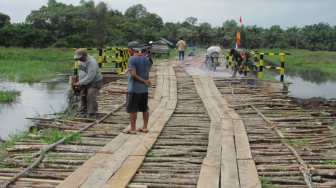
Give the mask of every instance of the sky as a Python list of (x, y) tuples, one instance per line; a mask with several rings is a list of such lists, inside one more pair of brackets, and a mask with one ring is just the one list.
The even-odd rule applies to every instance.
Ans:
[[(228, 20), (235, 20), (238, 24), (241, 15), (242, 23), (246, 26), (251, 26), (255, 25), (264, 28), (269, 28), (273, 25), (279, 25), (283, 29), (295, 26), (301, 28), (307, 25), (311, 25), (323, 22), (335, 27), (336, 23), (336, 14), (335, 10), (336, 4), (336, 0), (253, 0), (189, 0), (144, 0), (140, 1), (134, 0), (119, 1), (113, 0), (94, 0), (96, 6), (100, 1), (108, 3), (111, 9), (116, 9), (124, 13), (130, 7), (137, 4), (141, 4), (147, 8), (147, 12), (155, 13), (161, 17), (164, 23), (169, 22), (183, 22), (189, 17), (194, 17), (198, 19), (198, 23), (206, 22), (210, 23), (212, 27), (222, 26), (222, 23)], [(0, 0), (0, 12), (11, 16), (11, 23), (23, 23), (32, 10), (37, 10), (42, 6), (47, 4), (48, 0)], [(78, 6), (80, 0), (57, 0), (55, 1)]]

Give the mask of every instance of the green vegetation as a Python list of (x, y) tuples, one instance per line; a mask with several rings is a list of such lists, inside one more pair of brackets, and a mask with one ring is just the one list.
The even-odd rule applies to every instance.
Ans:
[(262, 188), (275, 188), (275, 185), (273, 185), (271, 179), (264, 176), (261, 178), (260, 179)]
[[(2, 150), (11, 146), (12, 146), (13, 143), (18, 141), (22, 139), (28, 139), (29, 137), (30, 132), (28, 126), (29, 128), (29, 124), (26, 128), (28, 130), (21, 133), (17, 132), (19, 133), (11, 134), (9, 138), (10, 139), (8, 139), (1, 145), (0, 146), (0, 150)], [(0, 157), (1, 159), (1, 155)]]
[(293, 140), (289, 140), (288, 143), (290, 146), (295, 146), (293, 147), (298, 146), (307, 146), (311, 145), (309, 143), (309, 139), (306, 137), (302, 138), (304, 139), (298, 140), (294, 138)]
[(0, 168), (15, 168), (15, 165), (9, 164), (0, 164)]
[[(311, 51), (303, 49), (267, 49), (264, 48), (260, 49), (254, 49), (255, 51), (267, 53), (291, 53), (285, 56), (285, 76), (299, 76), (306, 80), (310, 80), (316, 82), (331, 79), (336, 81), (336, 63), (335, 52), (317, 51)], [(275, 66), (281, 67), (281, 56), (277, 55), (264, 55), (264, 65)], [(280, 74), (280, 70), (274, 70), (264, 69), (264, 74), (263, 78), (268, 79), (279, 80), (278, 76), (274, 77), (274, 71), (278, 75)]]
[(74, 51), (70, 49), (32, 49), (10, 48), (6, 48), (0, 47), (0, 80), (5, 81), (32, 82), (40, 82), (44, 80), (48, 80), (54, 78), (56, 74), (63, 73), (69, 73), (73, 72), (73, 62), (73, 57)]
[[(198, 18), (192, 17), (188, 17), (181, 23), (166, 22), (157, 14), (148, 12), (146, 8), (141, 4), (137, 4), (130, 7), (123, 13), (118, 11), (118, 7), (111, 8), (106, 2), (100, 2), (96, 5), (94, 1), (89, 1), (85, 0), (81, 1), (79, 6), (69, 5), (53, 0), (49, 0), (47, 4), (41, 7), (37, 10), (33, 10), (26, 18), (26, 22), (22, 23), (12, 24), (8, 15), (0, 13), (0, 45), (8, 47), (12, 46), (28, 48), (29, 47), (39, 48), (52, 47), (93, 47), (116, 46), (125, 46), (129, 42), (135, 40), (142, 44), (148, 44), (149, 41), (154, 41), (163, 37), (175, 44), (183, 36), (188, 46), (194, 46), (203, 47), (217, 44), (218, 41), (222, 46), (228, 48), (235, 47), (238, 24), (235, 20), (222, 20), (222, 26), (212, 27), (210, 23), (206, 22), (198, 23)], [(326, 51), (336, 51), (336, 27), (325, 23), (321, 22), (313, 25), (309, 25), (299, 28), (295, 26), (284, 30), (278, 25), (274, 25), (269, 28), (263, 28), (256, 25), (249, 26), (243, 25), (240, 27), (241, 31), (241, 48), (251, 49), (262, 48), (277, 48), (284, 49), (289, 48)]]
[[(65, 137), (69, 136), (71, 133), (63, 131), (63, 130), (56, 129), (52, 128), (47, 128), (49, 129), (45, 129), (43, 133), (41, 133), (42, 138), (40, 140), (45, 143), (53, 143), (58, 141), (64, 138)], [(79, 134), (75, 134), (65, 140), (64, 143), (64, 144), (68, 144), (73, 141), (77, 141), (81, 140), (81, 136)]]
[(0, 103), (8, 103), (17, 101), (20, 95), (20, 91), (13, 90), (3, 91), (0, 90)]
[(336, 157), (335, 159), (329, 160), (325, 160), (324, 163), (326, 165), (336, 165)]
[(26, 157), (23, 159), (23, 163), (32, 163), (32, 158), (30, 157)]

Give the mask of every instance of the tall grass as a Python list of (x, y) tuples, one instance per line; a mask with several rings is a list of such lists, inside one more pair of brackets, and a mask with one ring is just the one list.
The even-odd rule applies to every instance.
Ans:
[[(320, 70), (324, 72), (328, 72), (331, 76), (332, 79), (336, 79), (336, 52), (317, 51), (313, 51), (292, 49), (284, 49), (286, 50), (278, 49), (254, 49), (259, 52), (272, 53), (291, 53), (285, 56), (285, 68), (304, 70)], [(265, 55), (263, 60), (269, 60), (280, 66), (281, 64), (281, 56)]]
[(13, 90), (1, 91), (0, 89), (0, 103), (8, 103), (17, 101), (20, 95), (20, 91)]
[(3, 81), (26, 82), (39, 82), (43, 80), (48, 80), (54, 78), (56, 74), (63, 73), (71, 73), (73, 70), (73, 63), (73, 59), (74, 51), (70, 49), (30, 49), (12, 48), (8, 48), (0, 47), (0, 80)]

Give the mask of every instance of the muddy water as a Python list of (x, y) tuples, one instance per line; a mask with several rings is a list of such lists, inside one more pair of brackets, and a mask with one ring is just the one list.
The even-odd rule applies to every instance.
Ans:
[[(327, 99), (336, 98), (336, 80), (332, 80), (330, 74), (321, 71), (317, 69), (315, 70), (294, 70), (287, 68), (285, 72), (284, 80), (291, 83), (288, 90), (290, 91), (289, 95), (296, 97), (305, 99), (315, 97), (322, 97)], [(268, 70), (271, 71), (271, 76), (276, 80), (280, 80), (279, 70)]]
[(8, 105), (0, 105), (0, 138), (4, 139), (8, 139), (9, 135), (18, 131), (21, 132), (25, 130), (30, 121), (25, 118), (30, 117), (43, 116), (49, 114), (53, 114), (56, 112), (58, 112), (66, 107), (68, 92), (70, 87), (68, 83), (68, 75), (60, 75), (53, 80), (46, 82), (30, 84), (24, 83), (1, 82), (1, 89), (17, 90), (21, 92), (20, 100), (18, 102), (12, 103)]

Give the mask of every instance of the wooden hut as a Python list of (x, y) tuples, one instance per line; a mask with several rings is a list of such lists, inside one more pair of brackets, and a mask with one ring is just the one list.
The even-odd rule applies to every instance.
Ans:
[(161, 37), (160, 39), (156, 41), (151, 44), (151, 53), (154, 57), (155, 54), (160, 54), (160, 56), (163, 54), (168, 54), (169, 57), (170, 53), (170, 46), (174, 44), (169, 41)]

